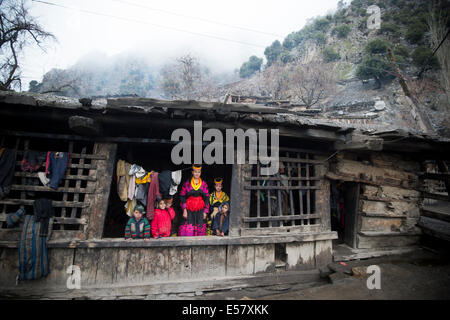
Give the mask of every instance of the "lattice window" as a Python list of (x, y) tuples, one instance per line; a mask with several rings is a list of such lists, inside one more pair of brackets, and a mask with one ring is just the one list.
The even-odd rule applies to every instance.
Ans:
[(321, 188), (320, 181), (323, 177), (322, 171), (316, 169), (323, 164), (323, 160), (316, 159), (317, 156), (313, 153), (301, 152), (284, 152), (280, 151), (280, 171), (276, 174), (272, 176), (261, 176), (261, 163), (253, 165), (251, 176), (245, 178), (245, 182), (244, 189), (250, 190), (251, 194), (250, 199), (250, 208), (248, 216), (244, 217), (245, 229), (264, 229), (291, 230), (294, 228), (301, 228), (305, 226), (319, 226), (321, 222), (322, 214), (317, 208), (317, 195)]
[[(1, 140), (1, 145), (17, 149), (13, 184), (7, 197), (0, 199), (0, 240), (17, 240), (22, 225), (11, 229), (6, 228), (6, 218), (8, 213), (15, 212), (20, 207), (24, 208), (28, 214), (33, 214), (33, 204), (35, 199), (42, 198), (51, 199), (54, 210), (53, 239), (83, 238), (85, 233), (89, 217), (90, 203), (95, 190), (97, 178), (96, 160), (105, 160), (105, 156), (95, 155), (95, 143), (83, 141), (78, 142), (50, 139), (3, 136)], [(57, 190), (44, 186), (40, 181), (37, 172), (22, 172), (21, 167), (21, 161), (27, 149), (42, 152), (53, 151), (70, 152), (68, 168)], [(42, 166), (38, 171), (45, 171), (45, 159)]]

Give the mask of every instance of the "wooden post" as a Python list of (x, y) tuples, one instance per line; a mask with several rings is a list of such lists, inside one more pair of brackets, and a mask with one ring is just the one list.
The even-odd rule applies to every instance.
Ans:
[(244, 178), (251, 176), (251, 164), (233, 164), (232, 167), (231, 190), (231, 199), (229, 235), (232, 236), (240, 236), (242, 230), (244, 226), (243, 218), (249, 215), (250, 205), (250, 190), (244, 189)]
[[(303, 196), (302, 192), (304, 192), (300, 189), (298, 190), (299, 194), (299, 205), (300, 215), (302, 215), (304, 214), (303, 209)], [(301, 171), (302, 169), (302, 164), (299, 162), (297, 162), (298, 177), (299, 179), (298, 186), (304, 185), (302, 184), (304, 183), (300, 180), (302, 177)], [(304, 220), (300, 220), (300, 225), (304, 225)], [(297, 158), (300, 159), (300, 155), (301, 154), (297, 153)]]
[(322, 166), (316, 166), (315, 171), (317, 177), (322, 178), (318, 182), (320, 189), (316, 191), (316, 212), (320, 214), (321, 218), (320, 219), (321, 231), (331, 231), (330, 212), (330, 184), (329, 180), (325, 178), (325, 174), (327, 173), (328, 169), (328, 163), (324, 163), (326, 164)]
[(93, 187), (93, 184), (96, 184), (95, 189), (95, 193), (86, 195), (90, 203), (89, 222), (87, 226), (87, 239), (99, 239), (102, 237), (109, 196), (111, 187), (112, 177), (114, 170), (116, 159), (117, 144), (111, 143), (96, 143), (94, 146), (94, 153), (98, 155), (105, 155), (106, 160), (92, 160), (96, 167), (97, 182), (93, 182), (89, 181), (87, 188), (89, 189)]

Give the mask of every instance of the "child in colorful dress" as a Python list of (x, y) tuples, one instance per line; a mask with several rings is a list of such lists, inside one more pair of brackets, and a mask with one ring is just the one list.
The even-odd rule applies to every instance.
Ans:
[(136, 205), (134, 209), (133, 215), (128, 221), (125, 228), (125, 238), (128, 242), (134, 239), (145, 239), (145, 241), (149, 241), (150, 237), (150, 231), (151, 227), (147, 219), (143, 216), (145, 213), (144, 207), (141, 205)]
[(152, 221), (152, 227), (151, 225), (152, 234), (154, 238), (169, 237), (171, 233), (171, 220), (174, 220), (175, 212), (173, 208), (171, 208), (171, 203), (166, 209), (166, 200), (160, 200), (158, 203), (158, 207), (159, 208), (155, 209), (154, 218)]
[(183, 217), (185, 221), (180, 227), (179, 232), (179, 236), (206, 236), (206, 216), (209, 211), (209, 196), (208, 187), (205, 181), (200, 178), (202, 166), (200, 165), (192, 165), (192, 178), (184, 183), (180, 193), (180, 197), (181, 207), (183, 211)]
[(222, 203), (231, 201), (230, 200), (229, 196), (222, 190), (223, 186), (223, 178), (218, 177), (214, 179), (215, 188), (215, 192), (211, 193), (209, 200), (210, 209), (207, 218), (207, 229), (206, 233), (208, 236), (214, 233), (211, 227), (215, 216), (219, 211), (219, 207)]
[(222, 203), (219, 208), (219, 213), (214, 216), (212, 227), (214, 231), (214, 234), (218, 236), (223, 236), (228, 235), (229, 227), (229, 203), (227, 202)]

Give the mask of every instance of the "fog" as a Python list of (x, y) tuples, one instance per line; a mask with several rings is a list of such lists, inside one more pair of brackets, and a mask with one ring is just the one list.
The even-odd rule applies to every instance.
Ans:
[(41, 81), (44, 74), (53, 68), (69, 68), (81, 60), (86, 66), (99, 67), (121, 55), (133, 55), (146, 58), (151, 65), (161, 65), (183, 54), (190, 53), (196, 56), (214, 72), (231, 72), (239, 67), (252, 55), (264, 58), (264, 49), (277, 39), (281, 41), (286, 35), (303, 27), (308, 18), (324, 15), (336, 8), (338, 0), (303, 1), (292, 0), (268, 1), (264, 0), (226, 1), (198, 0), (185, 1), (179, 0), (151, 1), (137, 0), (43, 0), (27, 2), (30, 12), (46, 30), (54, 34), (58, 41), (53, 43), (47, 43), (45, 52), (36, 47), (26, 49), (23, 56), (22, 73), (22, 89), (27, 90), (27, 83), (32, 80)]

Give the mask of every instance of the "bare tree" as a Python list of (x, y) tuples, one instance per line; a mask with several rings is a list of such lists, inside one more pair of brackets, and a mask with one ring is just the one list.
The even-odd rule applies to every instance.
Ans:
[(21, 88), (20, 55), (23, 50), (27, 45), (34, 44), (38, 45), (41, 49), (45, 51), (42, 45), (46, 39), (57, 40), (51, 33), (47, 32), (38, 24), (34, 18), (30, 16), (28, 10), (25, 6), (24, 0), (0, 0), (0, 49), (1, 53), (0, 60), (0, 90), (9, 90), (15, 87)]
[(296, 64), (290, 74), (290, 88), (293, 97), (301, 101), (308, 108), (317, 104), (334, 92), (336, 85), (335, 77), (330, 67), (318, 61), (313, 61), (303, 64)]
[[(436, 48), (440, 45), (439, 49), (435, 53), (440, 64), (441, 69), (440, 70), (442, 84), (446, 92), (449, 105), (450, 105), (450, 38), (447, 33), (448, 33), (447, 25), (448, 27), (450, 20), (449, 10), (444, 7), (445, 3), (439, 0), (435, 0), (429, 2), (429, 13), (427, 22), (430, 32), (430, 39), (434, 48)], [(447, 36), (447, 39), (443, 39)]]
[(198, 59), (190, 54), (187, 54), (176, 59), (175, 63), (168, 64), (163, 67), (161, 71), (161, 75), (162, 79), (161, 84), (161, 88), (165, 95), (173, 99), (185, 100), (202, 99), (211, 99), (216, 91), (216, 86), (208, 71), (205, 67), (201, 66)]
[(263, 72), (262, 77), (262, 86), (265, 92), (267, 92), (272, 98), (276, 100), (283, 99), (287, 98), (287, 90), (289, 86), (290, 82), (290, 66), (282, 64), (283, 63), (275, 62)]
[(44, 75), (43, 80), (39, 88), (39, 93), (52, 93), (57, 95), (66, 96), (71, 96), (75, 97), (80, 95), (81, 87), (86, 87), (90, 84), (83, 85), (82, 81), (82, 77), (76, 72), (68, 70), (56, 69), (52, 69)]

